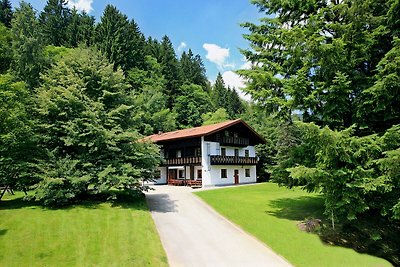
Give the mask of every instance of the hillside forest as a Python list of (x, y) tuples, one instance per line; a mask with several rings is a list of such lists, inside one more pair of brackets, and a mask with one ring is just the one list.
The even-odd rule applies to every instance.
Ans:
[[(13, 8), (8, 0), (0, 1), (0, 185), (28, 192), (27, 197), (45, 205), (66, 205), (88, 195), (107, 194), (114, 198), (116, 190), (138, 195), (145, 188), (141, 181), (151, 179), (160, 160), (156, 145), (137, 141), (145, 135), (203, 125), (242, 117), (268, 141), (257, 148), (260, 161), (258, 172), (260, 181), (273, 181), (288, 187), (299, 186), (308, 191), (321, 193), (324, 199), (325, 213), (333, 225), (353, 224), (365, 218), (390, 226), (394, 233), (373, 232), (368, 238), (374, 242), (400, 232), (400, 6), (399, 0), (345, 0), (341, 1), (303, 0), (252, 0), (264, 17), (257, 23), (243, 22), (241, 26), (248, 31), (243, 37), (248, 41), (249, 48), (240, 50), (252, 67), (238, 72), (246, 81), (245, 92), (252, 98), (250, 102), (242, 100), (234, 89), (225, 85), (221, 75), (213, 82), (208, 81), (201, 57), (188, 50), (177, 56), (167, 34), (160, 40), (144, 35), (135, 21), (129, 18), (112, 5), (106, 7), (99, 21), (88, 14), (67, 7), (66, 0), (49, 0), (42, 11), (36, 12), (29, 3), (23, 2)], [(391, 262), (400, 262), (394, 255)]]

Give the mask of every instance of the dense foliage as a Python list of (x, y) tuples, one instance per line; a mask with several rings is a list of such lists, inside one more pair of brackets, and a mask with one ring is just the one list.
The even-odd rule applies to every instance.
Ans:
[[(0, 5), (0, 136), (0, 194), (8, 187), (24, 190), (33, 190), (32, 198), (46, 205), (63, 205), (79, 199), (84, 195), (102, 193), (113, 195), (117, 191), (136, 193), (146, 189), (142, 182), (152, 178), (155, 168), (159, 163), (159, 154), (156, 146), (139, 141), (144, 135), (201, 125), (206, 121), (236, 118), (245, 110), (235, 90), (225, 87), (220, 74), (216, 86), (210, 86), (201, 57), (189, 49), (178, 57), (168, 36), (164, 36), (160, 42), (152, 37), (146, 38), (135, 21), (122, 14), (115, 6), (107, 5), (99, 21), (84, 12), (69, 8), (66, 0), (48, 0), (43, 10), (39, 13), (29, 4), (23, 1), (13, 10), (8, 0), (1, 0)], [(222, 101), (226, 111), (219, 117), (219, 109)]]
[[(247, 91), (256, 102), (255, 113), (248, 116), (255, 126), (273, 141), (261, 147), (260, 151), (264, 158), (266, 171), (273, 180), (288, 186), (303, 186), (305, 190), (322, 192), (325, 197), (326, 213), (335, 221), (353, 220), (365, 214), (378, 214), (389, 220), (399, 220), (400, 194), (399, 173), (399, 142), (400, 106), (399, 99), (400, 87), (398, 13), (399, 1), (366, 1), (356, 0), (334, 1), (263, 1), (253, 0), (254, 4), (266, 15), (259, 24), (247, 23), (242, 25), (250, 31), (244, 37), (251, 43), (251, 49), (241, 50), (251, 64), (251, 69), (239, 71), (248, 81)], [(261, 122), (260, 116), (269, 116), (270, 123)]]

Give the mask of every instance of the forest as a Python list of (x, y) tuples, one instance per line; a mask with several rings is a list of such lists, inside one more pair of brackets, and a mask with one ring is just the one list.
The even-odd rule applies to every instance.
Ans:
[(42, 11), (38, 15), (29, 3), (22, 2), (14, 10), (8, 0), (2, 0), (0, 6), (0, 92), (1, 96), (0, 113), (0, 183), (4, 189), (0, 193), (4, 194), (6, 188), (34, 192), (28, 197), (50, 206), (68, 204), (88, 194), (110, 194), (114, 189), (136, 194), (143, 190), (142, 181), (151, 179), (160, 160), (158, 150), (154, 145), (137, 142), (141, 137), (155, 133), (197, 126), (237, 118), (245, 109), (245, 104), (234, 89), (226, 86), (220, 73), (213, 86), (208, 80), (201, 57), (188, 50), (177, 56), (170, 39), (165, 35), (160, 41), (144, 35), (134, 20), (130, 20), (115, 7), (107, 5), (98, 23), (91, 15), (68, 8), (66, 0), (49, 0)]
[(28, 197), (46, 205), (66, 205), (88, 194), (112, 194), (117, 189), (136, 195), (144, 189), (141, 181), (151, 179), (160, 160), (157, 146), (137, 141), (145, 135), (239, 118), (243, 119), (265, 137), (267, 144), (258, 147), (260, 181), (272, 181), (288, 187), (299, 186), (308, 191), (321, 193), (325, 201), (325, 213), (333, 225), (350, 224), (366, 218), (390, 226), (393, 231), (389, 233), (376, 231), (370, 237), (374, 242), (400, 232), (400, 5), (398, 0), (359, 0), (251, 1), (265, 17), (257, 23), (243, 22), (241, 26), (249, 32), (243, 36), (251, 48), (240, 50), (252, 67), (238, 72), (247, 82), (244, 90), (253, 100), (249, 102), (242, 100), (234, 89), (225, 85), (221, 75), (213, 82), (208, 81), (201, 57), (190, 50), (177, 55), (167, 34), (160, 40), (145, 35), (134, 20), (129, 18), (112, 5), (106, 7), (99, 21), (87, 14), (67, 7), (65, 0), (50, 0), (39, 14), (26, 1), (13, 8), (8, 0), (2, 0), (0, 6), (0, 185), (31, 192)]

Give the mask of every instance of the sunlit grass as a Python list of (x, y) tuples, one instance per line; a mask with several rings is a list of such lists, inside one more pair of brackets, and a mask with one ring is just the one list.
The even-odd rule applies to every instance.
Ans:
[(328, 245), (322, 242), (317, 234), (312, 234), (300, 231), (297, 226), (298, 222), (307, 218), (323, 218), (323, 200), (319, 195), (307, 193), (299, 189), (292, 190), (278, 186), (272, 183), (228, 188), (198, 192), (197, 194), (217, 211), (236, 224), (259, 239), (296, 266), (333, 266), (392, 266), (385, 260), (374, 256), (358, 253), (352, 249)]
[(167, 259), (158, 236), (154, 223), (143, 199), (115, 203), (87, 202), (69, 208), (59, 209), (45, 209), (35, 205), (27, 203), (21, 200), (21, 195), (13, 196), (7, 195), (0, 203), (0, 266), (167, 266)]

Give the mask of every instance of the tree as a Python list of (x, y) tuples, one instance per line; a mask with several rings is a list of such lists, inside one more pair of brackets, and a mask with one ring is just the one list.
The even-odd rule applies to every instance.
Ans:
[(176, 57), (174, 49), (170, 40), (168, 36), (163, 36), (161, 44), (161, 61), (160, 61), (162, 68), (162, 72), (167, 82), (164, 94), (165, 93), (168, 97), (168, 108), (172, 108), (174, 104), (177, 97), (181, 94), (180, 87), (182, 83), (181, 80), (179, 68), (179, 63)]
[(215, 83), (212, 89), (211, 95), (213, 100), (214, 107), (220, 107), (224, 108), (227, 112), (229, 116), (229, 118), (233, 119), (238, 118), (240, 114), (244, 112), (244, 107), (236, 90), (232, 88), (226, 87), (221, 73), (218, 73)]
[(67, 40), (66, 44), (70, 47), (76, 47), (80, 44), (84, 44), (89, 46), (93, 43), (94, 27), (95, 20), (93, 16), (89, 16), (86, 12), (80, 13), (73, 7), (71, 14), (71, 18), (67, 28), (67, 34), (66, 38)]
[(200, 56), (198, 55), (194, 56), (192, 51), (190, 48), (187, 53), (184, 51), (181, 56), (180, 61), (180, 66), (182, 78), (182, 81), (190, 84), (190, 83), (199, 85), (206, 89), (208, 81), (205, 73), (206, 71), (203, 63)]
[(145, 41), (144, 37), (135, 21), (129, 21), (126, 15), (121, 14), (113, 5), (107, 5), (103, 13), (100, 23), (96, 26), (95, 35), (96, 42), (101, 52), (103, 52), (112, 63), (114, 63), (115, 69), (121, 67), (126, 72), (134, 67), (143, 68), (144, 60), (144, 55), (142, 51), (145, 45)]
[(203, 125), (208, 125), (226, 121), (227, 120), (229, 119), (226, 110), (222, 108), (218, 108), (215, 112), (208, 112), (204, 114), (201, 115), (203, 122), (202, 126)]
[(41, 179), (33, 197), (47, 205), (56, 205), (65, 204), (77, 199), (83, 194), (88, 193), (90, 187), (93, 192), (108, 192), (112, 189), (122, 190), (135, 194), (143, 190), (142, 181), (150, 178), (159, 159), (155, 145), (136, 141), (141, 137), (135, 129), (132, 118), (135, 108), (129, 94), (129, 87), (125, 80), (122, 70), (114, 71), (114, 67), (104, 57), (94, 50), (81, 48), (77, 48), (65, 55), (43, 76), (43, 82), (37, 93), (38, 132), (40, 137), (40, 144), (47, 152), (47, 156), (41, 166), (42, 171)]
[(166, 132), (171, 131), (176, 129), (176, 114), (167, 108), (167, 97), (163, 92), (166, 82), (161, 70), (161, 66), (153, 56), (146, 56), (145, 61), (145, 70), (135, 68), (129, 71), (127, 79), (133, 88), (131, 95), (134, 101), (136, 107), (133, 119), (139, 130), (143, 135), (148, 135), (162, 131)]
[(251, 44), (251, 49), (241, 50), (248, 61), (252, 62), (251, 70), (243, 70), (239, 73), (249, 80), (246, 90), (256, 102), (263, 106), (271, 114), (277, 114), (282, 120), (290, 122), (294, 111), (301, 111), (304, 121), (311, 121), (337, 129), (344, 129), (355, 123), (361, 124), (363, 119), (355, 115), (359, 109), (363, 92), (374, 84), (377, 65), (387, 52), (392, 49), (392, 41), (396, 31), (388, 18), (395, 7), (397, 1), (363, 1), (359, 0), (339, 1), (265, 1), (253, 1), (268, 17), (262, 20), (260, 24), (246, 23), (242, 25), (251, 32), (244, 36)]
[(38, 23), (35, 12), (30, 4), (21, 1), (20, 7), (16, 9), (12, 21), (12, 27), (11, 31), (12, 35), (12, 44), (13, 58), (11, 64), (11, 69), (15, 76), (17, 78), (27, 83), (30, 88), (37, 86), (39, 82), (39, 75), (42, 68), (43, 60), (43, 46), (39, 36), (39, 32)]
[(36, 137), (34, 133), (34, 123), (31, 116), (32, 112), (31, 95), (25, 83), (21, 82), (13, 82), (14, 78), (9, 74), (2, 74), (0, 77), (0, 104), (0, 185), (26, 191), (30, 185), (34, 184), (35, 178), (35, 161), (38, 155), (38, 148), (36, 144)]
[(12, 17), (13, 15), (11, 2), (8, 0), (1, 0), (0, 3), (0, 23), (3, 23), (6, 27), (10, 28), (11, 27), (11, 23)]
[(39, 16), (39, 20), (41, 28), (41, 32), (43, 40), (45, 44), (50, 45), (59, 46), (67, 44), (67, 29), (70, 22), (71, 12), (67, 6), (67, 0), (48, 0), (44, 9)]
[(0, 23), (0, 73), (4, 73), (5, 72), (9, 69), (12, 59), (11, 38), (11, 30), (7, 28), (7, 27)]
[(188, 85), (185, 84), (181, 86), (180, 90), (182, 94), (176, 98), (174, 109), (177, 115), (177, 120), (181, 128), (182, 127), (193, 127), (202, 125), (203, 121), (201, 115), (210, 111), (211, 109), (211, 101), (208, 94), (203, 90), (201, 86), (192, 84)]
[(361, 107), (357, 114), (360, 119), (363, 118), (365, 121), (362, 126), (370, 126), (371, 130), (379, 131), (382, 129), (386, 129), (395, 124), (400, 124), (400, 39), (396, 37), (393, 41), (393, 47), (382, 59), (377, 66), (378, 73), (375, 76), (376, 80), (374, 85), (364, 91), (361, 96), (362, 100), (360, 104)]

